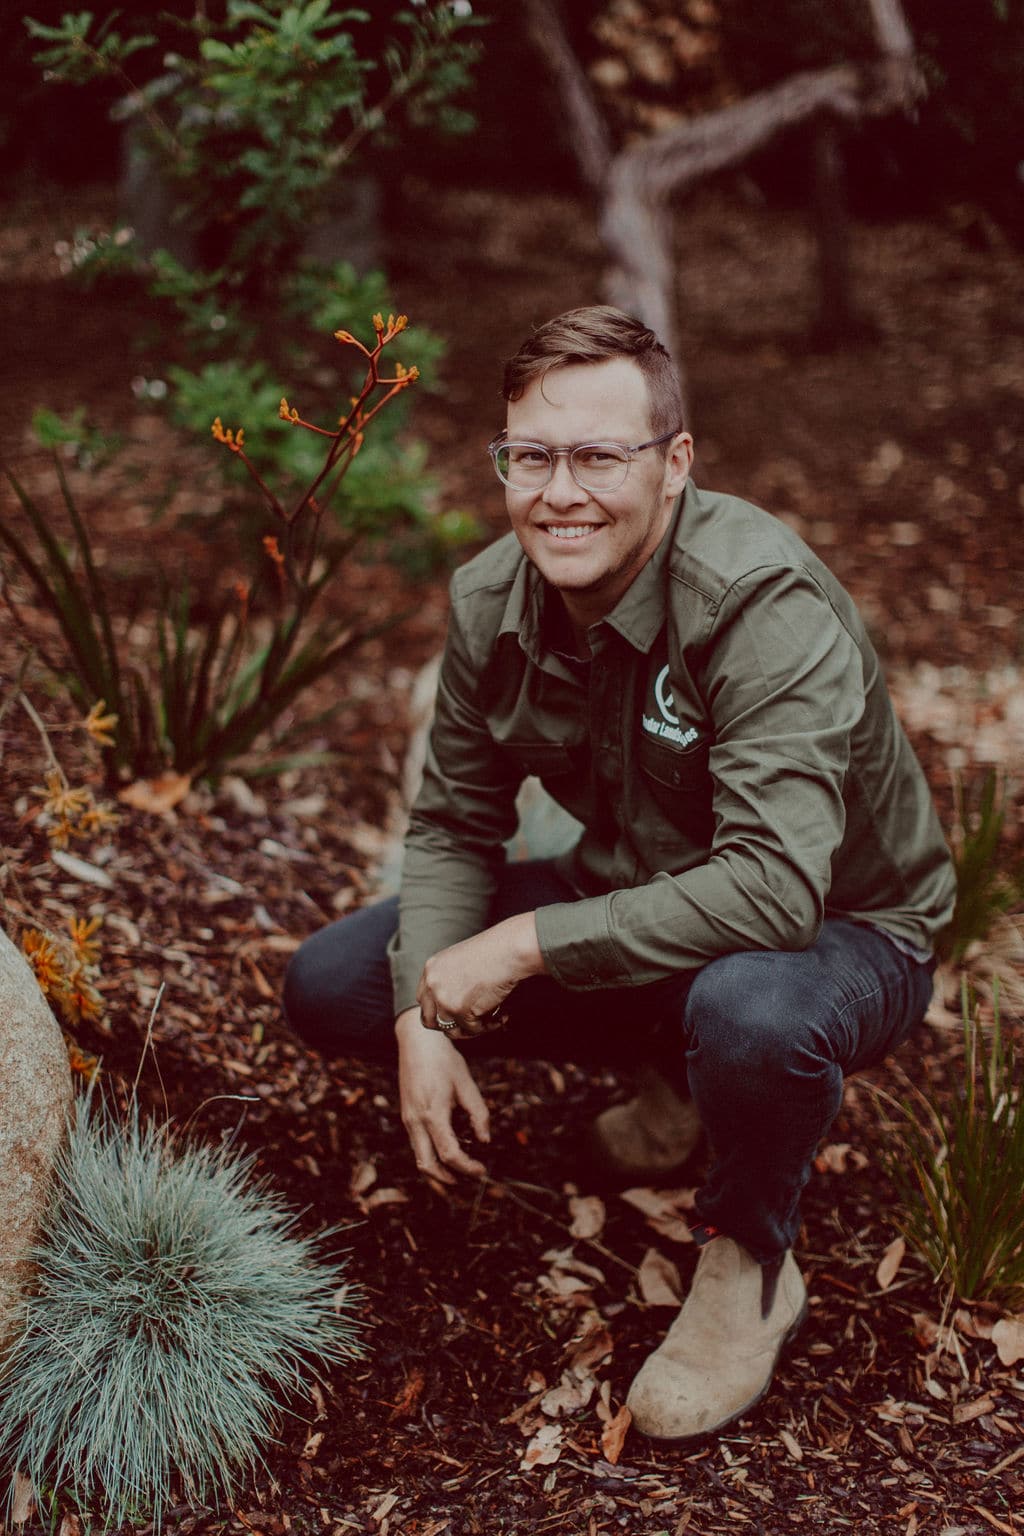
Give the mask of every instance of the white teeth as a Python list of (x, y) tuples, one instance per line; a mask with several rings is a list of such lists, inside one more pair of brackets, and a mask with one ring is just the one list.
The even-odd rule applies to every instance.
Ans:
[(546, 531), (555, 537), (561, 539), (575, 539), (587, 536), (597, 531), (596, 525), (547, 525)]

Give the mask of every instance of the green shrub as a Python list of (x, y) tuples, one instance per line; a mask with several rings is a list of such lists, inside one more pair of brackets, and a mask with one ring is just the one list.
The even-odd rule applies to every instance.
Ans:
[(35, 1249), (36, 1281), (25, 1306), (24, 1328), (2, 1361), (0, 1455), (41, 1489), (63, 1490), (117, 1522), (151, 1512), (158, 1527), (176, 1480), (190, 1500), (229, 1500), (241, 1474), (257, 1464), (278, 1420), (282, 1398), (299, 1387), (312, 1365), (348, 1362), (361, 1354), (360, 1331), (341, 1264), (320, 1260), (316, 1241), (296, 1235), (295, 1222), (276, 1195), (252, 1180), (252, 1162), (227, 1149), (188, 1144), (131, 1113), (123, 1126), (89, 1100), (82, 1100), (57, 1167), (53, 1200)]
[[(181, 252), (137, 250), (131, 231), (75, 233), (68, 264), (84, 277), (133, 271), (169, 312), (156, 344), (166, 348), (159, 367), (171, 383), (168, 402), (176, 419), (190, 430), (205, 429), (214, 365), (224, 414), (231, 388), (241, 390), (254, 373), (258, 389), (278, 378), (301, 378), (304, 395), (319, 407), (317, 379), (329, 371), (298, 341), (309, 327), (353, 330), (364, 314), (395, 309), (379, 272), (359, 277), (348, 263), (314, 259), (308, 239), (330, 214), (340, 181), (358, 171), (361, 152), (408, 128), (464, 132), (473, 121), (453, 100), (468, 87), (476, 46), (465, 35), (480, 22), (460, 6), (437, 0), (394, 12), (387, 27), (364, 11), (339, 8), (329, 0), (228, 0), (224, 8), (200, 7), (185, 21), (116, 11), (98, 24), (92, 12), (66, 13), (56, 28), (26, 17), (26, 27), (41, 46), (34, 58), (50, 80), (75, 85), (111, 81), (123, 92), (116, 113), (130, 124), (130, 151), (145, 160), (145, 180), (162, 184), (172, 202)], [(275, 435), (266, 445), (265, 461), (277, 475), (305, 479), (301, 451), (287, 435)], [(429, 385), (440, 342), (424, 334), (408, 357)], [(380, 452), (393, 448), (403, 421), (397, 412), (380, 435)], [(422, 475), (414, 488), (419, 512), (424, 514), (431, 485)], [(355, 476), (346, 503), (357, 508), (362, 482)], [(405, 477), (399, 516), (413, 494), (413, 481)]]
[(899, 1198), (897, 1223), (911, 1244), (923, 1255), (931, 1270), (959, 1298), (970, 1301), (990, 1300), (1013, 1307), (1024, 1305), (1024, 1106), (1021, 1099), (1020, 1054), (1009, 1031), (1002, 1025), (997, 994), (992, 1025), (983, 1027), (965, 982), (962, 997), (963, 1065), (949, 1102), (917, 1089), (897, 1105), (898, 1118), (891, 1124), (886, 1163)]
[[(386, 628), (397, 616), (370, 624), (340, 601), (325, 615), (325, 595), (336, 583), (344, 561), (367, 535), (391, 526), (391, 501), (405, 501), (402, 477), (419, 469), (414, 445), (411, 470), (399, 464), (396, 489), (384, 492), (385, 471), (369, 450), (385, 409), (417, 379), (417, 369), (396, 362), (386, 375), (380, 362), (385, 348), (407, 329), (405, 317), (374, 315), (374, 345), (366, 348), (345, 330), (337, 338), (360, 354), (364, 373), (360, 388), (329, 430), (305, 421), (280, 395), (273, 411), (274, 426), (306, 444), (302, 491), (274, 490), (249, 456), (244, 429), (225, 429), (218, 415), (213, 433), (260, 489), (260, 507), (232, 543), (248, 575), (195, 604), (186, 583), (155, 570), (150, 584), (157, 598), (147, 646), (138, 640), (140, 622), (119, 623), (94, 553), (91, 538), (58, 457), (54, 462), (72, 535), (67, 550), (56, 533), (54, 518), (7, 472), (36, 540), (32, 545), (9, 521), (0, 525), (0, 540), (34, 588), (39, 604), (58, 625), (66, 652), (53, 660), (5, 583), (4, 598), (48, 665), (58, 674), (83, 714), (101, 706), (116, 718), (112, 743), (103, 748), (108, 780), (147, 776), (166, 766), (185, 776), (216, 776), (259, 744), (264, 755), (297, 726), (291, 709), (298, 698), (362, 641)], [(417, 549), (428, 543), (439, 549), (466, 530), (444, 518), (425, 525), (410, 496), (408, 521), (417, 528)], [(354, 508), (342, 496), (352, 466), (367, 477), (360, 500)], [(270, 410), (269, 390), (252, 376), (253, 396), (262, 409)], [(212, 364), (211, 392), (220, 378)]]

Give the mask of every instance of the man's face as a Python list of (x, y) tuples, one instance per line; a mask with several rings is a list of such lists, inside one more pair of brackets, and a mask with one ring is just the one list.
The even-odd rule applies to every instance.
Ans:
[[(552, 480), (542, 490), (520, 491), (506, 487), (506, 504), (513, 529), (528, 559), (562, 595), (573, 622), (580, 631), (610, 612), (657, 547), (669, 523), (674, 502), (684, 485), (692, 459), (692, 438), (685, 432), (670, 441), (666, 458), (658, 448), (647, 448), (632, 460), (624, 483), (613, 492), (588, 492), (574, 481), (566, 456), (558, 458)], [(533, 441), (554, 449), (611, 441), (632, 447), (652, 438), (646, 382), (635, 363), (626, 358), (614, 358), (602, 363), (559, 367), (531, 384), (519, 400), (508, 403), (507, 434), (510, 441)]]

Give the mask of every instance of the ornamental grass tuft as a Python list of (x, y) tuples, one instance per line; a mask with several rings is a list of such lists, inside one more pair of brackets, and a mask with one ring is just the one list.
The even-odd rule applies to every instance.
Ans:
[(229, 1501), (240, 1476), (261, 1461), (261, 1449), (271, 1440), (283, 1401), (315, 1364), (339, 1364), (362, 1354), (353, 1288), (345, 1286), (343, 1265), (320, 1258), (317, 1240), (296, 1235), (294, 1214), (252, 1176), (252, 1161), (229, 1149), (189, 1144), (131, 1112), (125, 1125), (88, 1099), (81, 1101), (57, 1170), (53, 1200), (36, 1247), (37, 1278), (25, 1308), (24, 1329), (5, 1355), (0, 1374), (0, 1453), (7, 1468), (27, 1474), (36, 1488), (66, 1493), (114, 1523), (150, 1514), (157, 1528), (173, 1492), (193, 1501)]
[(897, 1225), (925, 1260), (937, 1280), (948, 1286), (955, 1297), (969, 1302), (988, 1301), (1011, 1309), (1024, 1305), (1024, 1094), (1020, 1077), (1021, 1053), (1010, 1028), (1001, 1021), (997, 990), (992, 1023), (983, 1025), (966, 982), (962, 996), (963, 1062), (949, 1102), (917, 1089), (898, 1103), (879, 1093), (899, 1113), (888, 1129), (892, 1135), (885, 1161), (898, 1196)]

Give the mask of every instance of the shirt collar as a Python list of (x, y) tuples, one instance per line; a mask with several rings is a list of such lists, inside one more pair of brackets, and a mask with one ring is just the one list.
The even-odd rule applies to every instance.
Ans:
[[(687, 497), (693, 494), (689, 483), (684, 494), (677, 499), (666, 531), (654, 552), (610, 614), (593, 626), (591, 632), (599, 631), (602, 624), (610, 625), (634, 648), (644, 653), (649, 653), (665, 621), (666, 566)], [(514, 634), (525, 653), (537, 665), (544, 666), (546, 661), (553, 661), (555, 671), (563, 669), (545, 641), (544, 612), (545, 584), (534, 566), (524, 557), (519, 563), (509, 594), (499, 635)]]
[(685, 496), (680, 496), (676, 502), (667, 528), (656, 549), (612, 611), (602, 622), (612, 627), (637, 650), (646, 653), (650, 651), (665, 622), (666, 600), (666, 566), (682, 514)]

